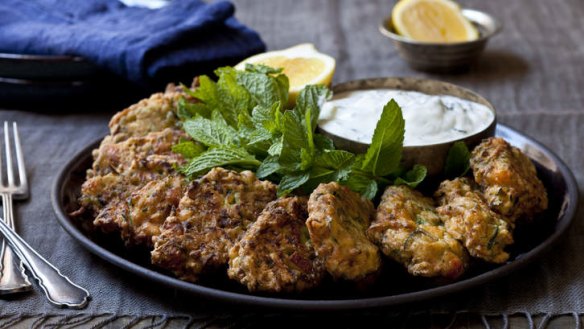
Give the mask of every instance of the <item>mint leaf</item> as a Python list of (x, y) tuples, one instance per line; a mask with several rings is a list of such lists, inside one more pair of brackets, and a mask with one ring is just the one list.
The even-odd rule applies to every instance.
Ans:
[(258, 168), (256, 174), (258, 178), (262, 179), (267, 177), (277, 172), (280, 168), (280, 166), (278, 162), (278, 157), (276, 156), (267, 156), (262, 162)]
[(189, 177), (195, 177), (206, 172), (215, 167), (232, 166), (236, 166), (242, 169), (255, 169), (262, 163), (254, 158), (255, 157), (244, 150), (237, 148), (212, 148), (203, 153), (199, 156), (191, 160), (187, 166), (182, 169), (182, 172)]
[(347, 178), (352, 169), (353, 164), (355, 159), (355, 155), (350, 152), (342, 150), (325, 150), (324, 152), (317, 156), (314, 162), (315, 166), (326, 168), (334, 170), (335, 176), (335, 181), (341, 181)]
[(186, 159), (190, 159), (195, 157), (204, 152), (206, 148), (202, 145), (193, 141), (185, 140), (187, 141), (182, 141), (172, 146), (172, 151), (175, 153), (180, 154)]
[(177, 107), (176, 112), (179, 119), (183, 120), (187, 120), (195, 116), (200, 115), (204, 117), (210, 117), (210, 110), (205, 104), (198, 102), (189, 102), (184, 98), (180, 98), (177, 103)]
[(207, 146), (212, 147), (231, 145), (239, 145), (239, 139), (237, 131), (218, 116), (213, 119), (208, 119), (198, 116), (183, 123), (183, 128), (187, 134), (188, 134), (195, 140)]
[(385, 176), (398, 170), (402, 152), (405, 127), (405, 123), (399, 105), (392, 99), (384, 106), (382, 114), (376, 126), (371, 143), (365, 155), (361, 170), (372, 173), (375, 176)]
[(353, 170), (347, 180), (342, 183), (354, 191), (361, 194), (363, 196), (368, 199), (372, 199), (376, 196), (378, 189), (378, 184), (376, 180), (365, 173), (358, 170)]
[(283, 143), (282, 138), (280, 138), (274, 142), (269, 148), (268, 150), (268, 154), (274, 156), (278, 156), (281, 154), (283, 146)]
[(323, 135), (319, 134), (315, 134), (314, 136), (314, 140), (315, 148), (318, 150), (335, 150), (335, 147), (333, 141), (329, 138)]
[(412, 188), (414, 188), (424, 180), (427, 174), (427, 170), (425, 166), (416, 164), (412, 169), (408, 171), (403, 175), (397, 178), (394, 183), (396, 185), (406, 185)]
[(274, 133), (279, 130), (278, 120), (278, 116), (281, 106), (279, 101), (270, 106), (257, 105), (252, 111), (252, 121), (256, 127), (262, 127)]
[(332, 95), (329, 89), (323, 86), (317, 85), (308, 85), (301, 91), (296, 101), (296, 107), (305, 117), (308, 113), (310, 116), (310, 125), (312, 132), (316, 128), (320, 111), (320, 108), (325, 101), (331, 98)]
[[(280, 163), (282, 167), (290, 171), (300, 170), (303, 165), (302, 163), (304, 159), (304, 166), (306, 166), (306, 152), (309, 148), (309, 144), (307, 138), (307, 134), (304, 123), (304, 119), (301, 114), (294, 110), (290, 110), (283, 113), (282, 118), (283, 135), (282, 136), (282, 147), (280, 155)], [(305, 151), (304, 157), (301, 155), (303, 148)]]
[(201, 101), (204, 104), (200, 106), (207, 115), (204, 117), (209, 117), (211, 112), (215, 109), (220, 108), (220, 104), (218, 98), (218, 88), (215, 82), (211, 80), (208, 76), (199, 76), (199, 86), (192, 91), (187, 91), (191, 96)]
[(274, 68), (261, 64), (251, 64), (247, 63), (245, 67), (245, 71), (254, 73), (269, 74), (279, 74), (283, 72), (283, 68)]
[[(258, 70), (242, 71), (238, 71), (237, 76), (237, 82), (250, 93), (251, 96), (256, 103), (265, 106), (271, 106), (275, 103), (286, 104), (288, 100), (288, 93), (289, 83), (288, 79), (285, 75), (281, 74), (274, 76), (264, 73), (268, 70), (262, 69), (256, 69)], [(277, 71), (268, 71), (271, 73)]]
[(230, 126), (236, 127), (238, 123), (238, 114), (244, 112), (250, 112), (254, 105), (250, 93), (243, 87), (237, 83), (237, 71), (230, 67), (224, 67), (216, 70), (215, 73), (219, 78), (217, 83), (213, 82), (208, 76), (199, 76), (199, 86), (188, 94), (201, 101), (204, 105), (195, 105), (188, 108), (189, 112), (194, 112), (200, 114), (205, 117), (209, 117), (209, 113), (219, 112)]
[(310, 172), (310, 179), (305, 184), (304, 189), (310, 192), (321, 183), (325, 183), (333, 181), (337, 181), (341, 182), (347, 179), (352, 170), (353, 163), (355, 155), (349, 152), (341, 150), (325, 150), (315, 158), (313, 165)]
[(463, 176), (467, 173), (470, 168), (470, 160), (471, 154), (466, 144), (462, 140), (454, 143), (451, 147), (449, 151), (445, 162), (444, 171), (445, 175), (449, 178), (453, 178)]
[(238, 71), (230, 67), (224, 67), (216, 70), (215, 72), (219, 79), (217, 85), (218, 89), (217, 90), (218, 103), (220, 104), (219, 110), (229, 125), (236, 127), (238, 123), (238, 116), (242, 113), (248, 114), (255, 104), (252, 101), (250, 93), (243, 87), (238, 84), (237, 79)]
[(278, 197), (284, 196), (303, 185), (310, 177), (310, 172), (298, 172), (296, 173), (283, 176), (278, 186)]

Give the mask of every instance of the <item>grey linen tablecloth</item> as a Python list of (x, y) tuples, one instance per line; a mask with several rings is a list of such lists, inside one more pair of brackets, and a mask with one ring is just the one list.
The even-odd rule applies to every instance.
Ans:
[[(236, 305), (211, 303), (201, 298), (163, 287), (126, 272), (94, 256), (83, 248), (58, 225), (48, 197), (56, 174), (73, 155), (89, 143), (107, 132), (107, 123), (112, 114), (121, 108), (91, 111), (81, 108), (64, 114), (49, 104), (35, 112), (0, 109), (0, 121), (17, 121), (20, 127), (32, 192), (30, 200), (16, 203), (17, 231), (35, 248), (75, 281), (86, 287), (93, 297), (86, 309), (79, 311), (59, 309), (48, 304), (39, 289), (19, 295), (0, 297), (0, 328), (12, 326), (52, 327), (61, 324), (116, 328), (124, 326), (147, 327), (210, 327), (305, 326), (324, 320), (341, 327), (361, 326), (375, 322), (385, 323), (385, 327), (474, 326), (482, 327), (514, 325), (523, 326), (578, 327), (584, 311), (584, 217), (582, 197), (574, 224), (564, 238), (537, 262), (504, 278), (465, 292), (425, 302), (378, 310), (337, 314), (284, 314), (258, 309), (246, 309)], [(485, 10), (499, 18), (504, 25), (503, 31), (491, 41), (482, 59), (467, 72), (455, 75), (430, 75), (409, 69), (389, 42), (378, 33), (377, 26), (383, 15), (389, 13), (393, 1), (260, 1), (236, 0), (237, 17), (245, 24), (259, 31), (270, 49), (278, 49), (309, 41), (338, 60), (335, 82), (378, 76), (413, 76), (444, 80), (472, 89), (489, 99), (497, 109), (499, 121), (533, 137), (556, 152), (571, 168), (580, 186), (584, 186), (584, 92), (584, 2), (579, 0), (535, 2), (530, 0), (462, 1), (465, 6)]]

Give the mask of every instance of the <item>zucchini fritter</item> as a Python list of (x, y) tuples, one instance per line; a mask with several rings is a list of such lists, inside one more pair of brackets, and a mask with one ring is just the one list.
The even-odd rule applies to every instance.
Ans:
[(159, 234), (159, 227), (169, 214), (171, 209), (177, 206), (183, 191), (182, 179), (177, 176), (176, 167), (185, 162), (183, 157), (172, 152), (172, 146), (187, 136), (179, 127), (178, 118), (174, 112), (176, 99), (179, 93), (172, 91), (162, 94), (156, 94), (116, 114), (110, 122), (110, 133), (92, 153), (94, 160), (92, 168), (87, 171), (87, 178), (82, 187), (82, 194), (79, 200), (80, 208), (74, 215), (88, 214), (94, 218), (93, 225), (106, 232), (118, 232), (127, 245), (141, 245), (152, 247), (152, 236)]
[(307, 207), (307, 199), (299, 197), (289, 197), (270, 202), (262, 212), (256, 222), (251, 225), (240, 241), (236, 243), (229, 253), (229, 266), (228, 273), (229, 277), (238, 281), (244, 285), (251, 291), (282, 292), (300, 292), (311, 288), (319, 284), (325, 272), (324, 266), (321, 261), (317, 258), (309, 237), (305, 222), (308, 216)]
[(162, 131), (167, 128), (180, 129), (180, 123), (174, 111), (178, 97), (183, 94), (170, 89), (163, 93), (155, 93), (148, 98), (144, 99), (117, 113), (113, 116), (109, 123), (110, 133), (115, 143), (123, 141), (131, 137), (140, 137), (152, 132)]
[(249, 225), (255, 221), (260, 213), (268, 203), (276, 198), (276, 187), (272, 182), (258, 180), (253, 172), (247, 171), (239, 173), (217, 167), (199, 179), (191, 183), (180, 202), (175, 214), (168, 217), (162, 227), (161, 233), (155, 240), (155, 245), (152, 255), (152, 262), (156, 265), (171, 271), (180, 279), (190, 281), (196, 281), (202, 273), (211, 271), (224, 266), (228, 263), (228, 251), (241, 237)]
[(188, 136), (183, 131), (175, 129), (167, 128), (161, 131), (149, 133), (143, 136), (135, 137), (131, 137), (121, 142), (115, 143), (108, 143), (104, 141), (95, 154), (95, 158), (92, 169), (94, 175), (104, 175), (111, 173), (127, 176), (130, 180), (146, 182), (152, 179), (158, 178), (175, 172), (175, 167), (183, 163), (184, 161), (183, 157), (179, 154), (172, 152), (172, 146)]
[(336, 182), (321, 184), (311, 193), (308, 204), (309, 217), (306, 223), (318, 257), (324, 261), (326, 269), (335, 279), (360, 280), (371, 274), (375, 273), (380, 269), (381, 259), (377, 246), (368, 240), (365, 233), (374, 215), (374, 207), (370, 201)]
[(165, 220), (170, 214), (172, 210), (177, 207), (183, 193), (183, 178), (178, 176), (171, 176), (164, 178), (151, 181), (142, 187), (136, 189), (127, 197), (121, 197), (114, 200), (107, 205), (98, 215), (94, 221), (94, 225), (101, 228), (105, 231), (119, 231), (126, 245), (142, 245), (149, 248), (153, 246), (152, 238), (160, 234), (160, 227)]
[(433, 200), (406, 186), (389, 186), (385, 191), (378, 207), (375, 220), (367, 231), (368, 235), (380, 248), (385, 255), (406, 266), (409, 273), (416, 276), (431, 277), (441, 277), (453, 280), (463, 274), (467, 265), (468, 257), (462, 245), (448, 233), (442, 225), (442, 220), (436, 211)]
[(531, 219), (534, 215), (548, 208), (548, 200), (546, 191), (544, 186), (537, 176), (535, 167), (529, 158), (517, 148), (512, 146), (501, 138), (490, 138), (485, 140), (474, 149), (471, 156), (470, 162), (476, 182), (482, 187), (485, 198), (492, 209), (509, 219), (511, 225), (518, 219)]
[(491, 210), (480, 192), (472, 188), (471, 183), (465, 178), (458, 178), (454, 180), (442, 182), (435, 195), (440, 201), (441, 206), (437, 208), (437, 212), (443, 218), (446, 231), (456, 239), (460, 240), (472, 256), (494, 263), (503, 263), (509, 258), (509, 254), (503, 250), (508, 245), (513, 244), (513, 238), (507, 221), (500, 215)]

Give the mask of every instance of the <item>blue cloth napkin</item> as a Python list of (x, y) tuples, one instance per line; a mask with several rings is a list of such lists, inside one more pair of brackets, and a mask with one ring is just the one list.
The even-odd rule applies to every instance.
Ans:
[(265, 46), (257, 33), (238, 22), (234, 17), (234, 7), (230, 2), (220, 1), (208, 3), (198, 0), (171, 0), (167, 6), (157, 9), (127, 6), (116, 0), (0, 0), (0, 52), (34, 54), (65, 55), (78, 55), (131, 81), (147, 85), (164, 82), (179, 81), (203, 73), (209, 72), (219, 66), (233, 64), (246, 57), (265, 50)]

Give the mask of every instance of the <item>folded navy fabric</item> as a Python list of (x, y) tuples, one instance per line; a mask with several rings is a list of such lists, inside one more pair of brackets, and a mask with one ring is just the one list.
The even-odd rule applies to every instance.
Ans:
[(202, 73), (208, 72), (219, 66), (232, 64), (255, 53), (265, 51), (265, 46), (257, 33), (238, 22), (234, 17), (234, 7), (230, 2), (220, 1), (208, 3), (198, 0), (171, 0), (167, 6), (157, 9), (127, 6), (116, 0), (1, 0), (0, 5), (0, 52), (13, 53), (60, 55), (79, 55), (131, 81), (146, 85), (150, 85), (162, 82), (177, 81)]

